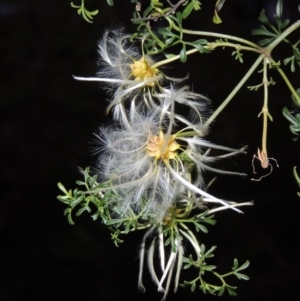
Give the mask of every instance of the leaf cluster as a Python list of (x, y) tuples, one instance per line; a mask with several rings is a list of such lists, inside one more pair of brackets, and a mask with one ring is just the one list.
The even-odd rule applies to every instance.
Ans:
[[(81, 15), (86, 22), (92, 23), (93, 17), (98, 14), (99, 11), (98, 10), (90, 11), (86, 9), (84, 2), (86, 0), (81, 0), (81, 4), (79, 5), (75, 5), (72, 1), (71, 4), (70, 4), (72, 8), (76, 8), (77, 10), (78, 15)], [(112, 2), (111, 0), (107, 0), (108, 3)]]
[[(226, 290), (229, 295), (233, 296), (237, 295), (235, 291), (237, 287), (230, 285), (226, 282), (225, 278), (232, 275), (236, 276), (240, 280), (249, 280), (248, 276), (240, 272), (248, 267), (251, 262), (247, 261), (239, 267), (238, 265), (238, 260), (234, 259), (232, 271), (222, 275), (218, 274), (220, 273), (215, 272), (216, 266), (207, 264), (207, 259), (214, 257), (213, 251), (216, 249), (216, 246), (211, 247), (207, 252), (204, 243), (200, 247), (200, 255), (197, 260), (194, 260), (192, 256), (184, 257), (183, 261), (185, 264), (184, 269), (189, 269), (187, 268), (193, 267), (198, 268), (199, 272), (198, 276), (194, 279), (190, 281), (184, 281), (183, 287), (189, 286), (192, 292), (196, 290), (197, 285), (201, 289), (204, 294), (208, 293), (214, 295), (222, 296)], [(207, 272), (213, 275), (218, 279), (220, 284), (212, 284), (204, 280), (204, 276)]]
[(152, 31), (151, 27), (148, 23), (147, 18), (149, 18), (147, 10), (145, 10), (142, 18), (136, 18), (132, 19), (134, 23), (138, 25), (137, 29), (137, 33), (132, 36), (132, 39), (140, 37), (144, 39), (144, 50), (147, 55), (153, 55), (161, 53), (164, 53), (167, 58), (170, 58), (178, 54), (176, 53), (170, 53), (169, 49), (175, 46), (181, 45), (181, 49), (179, 52), (179, 57), (181, 62), (187, 62), (187, 51), (194, 48), (201, 53), (209, 53), (210, 51), (207, 46), (207, 39), (199, 39), (195, 41), (185, 41), (183, 34), (183, 25), (182, 23), (185, 16), (183, 12), (177, 11), (175, 15), (168, 15), (163, 17), (168, 21), (168, 26), (160, 28), (156, 32)]
[[(121, 234), (126, 234), (132, 231), (144, 229), (149, 226), (149, 221), (152, 217), (148, 216), (149, 220), (140, 219), (143, 214), (143, 210), (137, 214), (132, 210), (131, 215), (126, 217), (122, 217), (122, 213), (116, 204), (120, 201), (120, 196), (110, 189), (106, 189), (110, 186), (109, 182), (97, 183), (97, 176), (91, 176), (88, 168), (81, 172), (84, 174), (84, 181), (76, 181), (76, 184), (81, 187), (83, 186), (83, 189), (76, 188), (76, 189), (68, 191), (61, 183), (58, 183), (58, 188), (65, 194), (57, 196), (58, 200), (69, 206), (65, 209), (64, 213), (67, 217), (70, 224), (74, 225), (73, 216), (74, 211), (76, 216), (80, 216), (84, 212), (89, 213), (94, 221), (100, 218), (103, 224), (105, 224), (112, 232), (112, 238), (115, 244), (122, 242), (118, 237)], [(92, 214), (92, 205), (95, 209)], [(103, 190), (106, 192), (101, 192)]]
[[(290, 130), (294, 136), (293, 139), (294, 141), (298, 140), (300, 132), (300, 113), (295, 113), (291, 111), (287, 110), (289, 109), (285, 107), (283, 109), (283, 114), (285, 118), (289, 121), (290, 125)], [(295, 97), (292, 94), (292, 99), (294, 104), (298, 107), (300, 107), (299, 106)], [(300, 99), (300, 88), (298, 88), (297, 91), (296, 91)]]
[[(259, 35), (266, 36), (266, 38), (259, 40), (258, 44), (263, 47), (267, 46), (277, 39), (281, 35), (283, 31), (288, 25), (290, 21), (287, 19), (283, 21), (283, 0), (278, 0), (276, 7), (276, 12), (274, 16), (275, 24), (272, 23), (268, 18), (264, 10), (262, 10), (258, 19), (262, 24), (260, 27), (252, 30), (252, 35)], [(290, 64), (290, 68), (293, 73), (295, 71), (295, 67), (297, 64), (300, 68), (300, 52), (298, 48), (299, 42), (300, 44), (300, 39), (293, 44), (288, 39), (284, 39), (284, 42), (288, 44), (292, 47), (292, 55), (284, 59), (284, 65)], [(298, 7), (300, 13), (300, 4)]]

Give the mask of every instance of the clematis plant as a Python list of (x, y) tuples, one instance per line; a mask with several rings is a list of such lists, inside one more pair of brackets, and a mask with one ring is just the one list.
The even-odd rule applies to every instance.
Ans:
[[(109, 98), (108, 112), (112, 111), (112, 127), (101, 126), (95, 135), (97, 145), (94, 150), (99, 156), (94, 166), (81, 170), (85, 181), (77, 181), (78, 188), (69, 191), (59, 182), (58, 187), (64, 193), (57, 198), (68, 206), (65, 212), (70, 223), (74, 224), (72, 214), (80, 215), (87, 210), (94, 220), (100, 219), (110, 231), (114, 244), (119, 245), (125, 235), (137, 231), (144, 231), (139, 253), (140, 264), (138, 276), (138, 288), (144, 291), (143, 279), (146, 259), (151, 278), (165, 299), (173, 282), (175, 292), (180, 285), (187, 286), (193, 291), (198, 287), (203, 292), (222, 296), (226, 290), (230, 295), (236, 295), (236, 287), (227, 282), (228, 277), (235, 276), (241, 280), (248, 280), (247, 276), (240, 272), (249, 266), (248, 260), (241, 266), (235, 258), (231, 272), (223, 274), (218, 273), (215, 266), (208, 263), (216, 247), (207, 248), (199, 242), (199, 234), (208, 232), (207, 225), (215, 225), (214, 213), (226, 210), (241, 212), (240, 207), (252, 205), (252, 201), (239, 203), (225, 200), (220, 196), (212, 196), (208, 190), (211, 183), (206, 184), (203, 177), (206, 171), (225, 175), (244, 176), (244, 174), (220, 169), (213, 166), (215, 161), (246, 153), (246, 147), (236, 149), (231, 146), (223, 146), (207, 141), (205, 137), (211, 128), (211, 124), (244, 85), (260, 65), (262, 80), (258, 85), (247, 88), (254, 91), (263, 88), (263, 106), (260, 114), (263, 118), (262, 144), (253, 158), (259, 160), (263, 169), (269, 169), (259, 180), (271, 174), (276, 159), (268, 157), (267, 146), (268, 121), (273, 120), (268, 108), (269, 86), (275, 84), (269, 72), (278, 72), (291, 92), (295, 105), (300, 107), (300, 97), (278, 62), (272, 58), (272, 52), (282, 41), (291, 46), (293, 55), (283, 60), (285, 65), (291, 64), (291, 71), (295, 72), (296, 66), (300, 64), (298, 46), (300, 41), (290, 42), (290, 34), (300, 28), (300, 20), (288, 27), (289, 21), (282, 19), (283, 1), (278, 0), (275, 15), (276, 27), (271, 23), (263, 11), (259, 17), (261, 27), (252, 31), (254, 35), (264, 35), (268, 37), (256, 43), (237, 37), (220, 33), (191, 30), (184, 28), (184, 20), (192, 13), (198, 13), (201, 1), (191, 0), (179, 0), (174, 4), (169, 1), (150, 1), (145, 9), (140, 2), (133, 0), (135, 4), (132, 21), (137, 26), (134, 34), (125, 34), (123, 29), (105, 32), (99, 43), (99, 70), (94, 78), (73, 77), (78, 80), (99, 82), (107, 91)], [(185, 63), (192, 54), (212, 53), (219, 47), (231, 48), (236, 59), (243, 63), (243, 52), (249, 51), (257, 54), (256, 60), (241, 80), (218, 108), (211, 113), (209, 100), (191, 89), (186, 82), (188, 78), (173, 78), (164, 73), (162, 67), (178, 60)], [(181, 280), (181, 270), (195, 267), (199, 273), (193, 280)], [(222, 22), (219, 14), (226, 0), (218, 0), (215, 6), (213, 21), (218, 24)], [(297, 135), (296, 119), (286, 107), (283, 114), (292, 124), (293, 133)], [(156, 32), (151, 28), (151, 22), (164, 19), (167, 25)], [(82, 0), (80, 8), (84, 18), (89, 15)], [(210, 154), (213, 149), (219, 150), (221, 154), (214, 156)], [(209, 279), (208, 274), (215, 276), (215, 282)], [(159, 270), (154, 264), (159, 259)], [(189, 248), (182, 248), (187, 241)], [(182, 114), (182, 106), (187, 113)], [(113, 1), (109, 0), (108, 4), (113, 5)]]

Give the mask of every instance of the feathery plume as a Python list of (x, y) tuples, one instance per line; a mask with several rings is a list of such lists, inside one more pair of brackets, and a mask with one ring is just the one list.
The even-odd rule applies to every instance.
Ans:
[(156, 221), (160, 222), (169, 208), (180, 199), (190, 199), (195, 203), (199, 202), (199, 197), (205, 202), (219, 203), (238, 211), (240, 211), (226, 202), (207, 193), (203, 188), (202, 171), (209, 170), (221, 173), (231, 173), (213, 168), (208, 165), (219, 157), (210, 157), (208, 152), (204, 152), (203, 148), (212, 148), (229, 151), (229, 156), (244, 152), (244, 150), (238, 150), (216, 145), (206, 141), (190, 126), (176, 132), (174, 107), (175, 99), (169, 97), (153, 111), (145, 113), (142, 107), (137, 107), (134, 115), (129, 118), (130, 128), (121, 123), (118, 128), (114, 127), (103, 129), (98, 137), (103, 145), (103, 152), (98, 161), (98, 170), (100, 179), (110, 182), (109, 187), (101, 190), (113, 189), (120, 197), (120, 201), (116, 204), (118, 212), (123, 212), (124, 217), (132, 211), (136, 213), (141, 211), (141, 204), (146, 207), (144, 211), (144, 216), (154, 216)]

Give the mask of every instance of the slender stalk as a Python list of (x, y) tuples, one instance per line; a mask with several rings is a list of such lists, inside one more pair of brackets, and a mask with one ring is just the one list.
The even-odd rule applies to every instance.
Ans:
[(171, 25), (174, 29), (185, 34), (195, 35), (204, 36), (216, 37), (217, 38), (226, 39), (236, 41), (250, 46), (257, 49), (261, 49), (262, 48), (258, 45), (254, 43), (247, 40), (229, 35), (211, 32), (201, 31), (197, 31), (185, 29), (181, 29), (178, 27), (172, 22)]
[(265, 155), (267, 158), (267, 126), (269, 113), (268, 110), (268, 90), (269, 82), (267, 76), (267, 64), (268, 58), (265, 57), (264, 59), (263, 68), (263, 76), (264, 96), (264, 102), (262, 110), (258, 117), (262, 114), (263, 114), (263, 123), (262, 142), (262, 151)]
[(227, 105), (235, 95), (245, 83), (263, 60), (265, 56), (265, 54), (261, 54), (257, 59), (252, 66), (238, 84), (227, 97), (222, 103), (214, 112), (205, 123), (206, 126), (209, 126), (211, 122), (215, 120), (215, 119), (222, 111)]
[(261, 54), (262, 52), (261, 50), (253, 47), (244, 46), (237, 44), (224, 42), (220, 43), (212, 42), (214, 43), (208, 43), (208, 49), (214, 49), (218, 47), (230, 47), (235, 48), (235, 49), (240, 51), (241, 50), (250, 51), (255, 52)]
[[(300, 97), (292, 85), (282, 69), (279, 67), (276, 68), (279, 73), (283, 79), (293, 95), (299, 106), (300, 106)], [(272, 63), (276, 63), (275, 62), (272, 58)]]
[[(156, 68), (160, 66), (164, 65), (179, 59), (180, 57), (180, 55), (176, 55), (172, 57), (158, 62), (150, 66), (153, 68)], [(186, 50), (186, 55), (193, 54), (191, 53), (199, 52), (199, 50), (195, 48), (187, 51)]]

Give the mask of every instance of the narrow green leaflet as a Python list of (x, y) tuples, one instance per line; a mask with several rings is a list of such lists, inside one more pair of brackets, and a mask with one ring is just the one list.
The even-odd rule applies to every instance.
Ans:
[[(72, 1), (70, 4), (72, 8), (76, 8), (77, 10), (78, 15), (82, 15), (83, 19), (85, 19), (87, 22), (92, 23), (93, 17), (98, 14), (99, 11), (97, 10), (93, 11), (89, 11), (85, 8), (84, 4), (84, 0), (81, 0), (81, 5), (75, 5)], [(111, 1), (107, 1), (112, 3), (114, 3)]]

